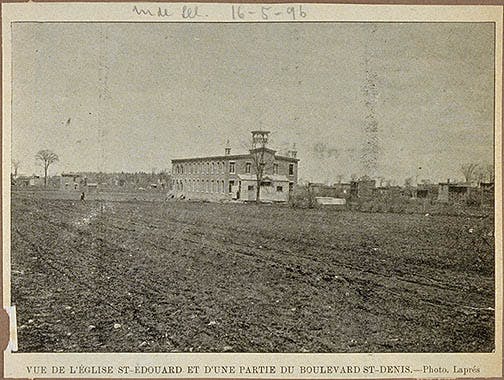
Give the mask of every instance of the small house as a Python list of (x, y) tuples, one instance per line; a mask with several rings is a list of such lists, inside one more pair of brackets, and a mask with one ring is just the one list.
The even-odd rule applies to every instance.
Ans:
[(351, 187), (350, 192), (353, 197), (361, 198), (372, 197), (373, 193), (376, 186), (376, 181), (368, 178), (351, 181)]
[(87, 182), (85, 187), (88, 193), (97, 193), (98, 191), (98, 184), (96, 183), (91, 183)]
[(447, 181), (449, 182), (439, 183), (438, 194), (438, 201), (443, 202), (454, 202), (466, 199), (471, 192), (473, 186), (469, 183), (455, 183)]
[(28, 186), (42, 186), (44, 183), (44, 179), (37, 175), (32, 175), (34, 176), (29, 177), (28, 182)]
[(61, 176), (60, 188), (61, 190), (72, 191), (79, 190), (81, 186), (80, 181), (80, 175), (75, 173), (62, 173)]

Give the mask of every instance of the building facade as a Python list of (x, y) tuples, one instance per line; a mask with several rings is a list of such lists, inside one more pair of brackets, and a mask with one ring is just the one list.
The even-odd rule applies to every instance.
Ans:
[(376, 186), (376, 181), (372, 179), (367, 178), (367, 179), (352, 180), (350, 184), (350, 196), (357, 198), (367, 198), (371, 197)]
[(69, 191), (76, 190), (80, 190), (81, 184), (81, 177), (79, 174), (73, 173), (62, 173), (60, 179), (60, 189), (63, 190)]
[(454, 183), (447, 181), (449, 182), (439, 183), (439, 187), (437, 200), (441, 202), (452, 202), (465, 201), (471, 193), (476, 191), (476, 187), (469, 183)]
[[(214, 156), (194, 158), (172, 159), (172, 184), (173, 192), (176, 197), (184, 197), (187, 199), (255, 201), (257, 196), (258, 177), (257, 172), (262, 173), (259, 190), (261, 201), (286, 202), (298, 179), (298, 161), (295, 150), (290, 150), (287, 156), (280, 155), (274, 150), (268, 148), (265, 141), (261, 141), (259, 145), (254, 147), (246, 154), (232, 155), (229, 147), (225, 147), (225, 154), (221, 156)], [(253, 139), (259, 134), (265, 135), (269, 132), (255, 131), (253, 135)]]

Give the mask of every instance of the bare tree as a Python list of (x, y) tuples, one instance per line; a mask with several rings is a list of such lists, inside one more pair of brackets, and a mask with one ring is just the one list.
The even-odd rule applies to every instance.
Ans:
[(379, 176), (375, 178), (378, 180), (379, 187), (384, 187), (385, 181), (387, 179), (383, 178), (385, 177)]
[(49, 166), (54, 163), (59, 161), (59, 158), (57, 154), (49, 150), (40, 150), (35, 156), (36, 160), (41, 162), (43, 166), (44, 170), (44, 187), (48, 186), (47, 185), (47, 175)]
[(12, 160), (12, 173), (14, 178), (16, 178), (18, 175), (18, 171), (21, 164), (21, 161), (17, 160)]
[(252, 131), (252, 140), (250, 152), (251, 154), (252, 164), (255, 172), (256, 180), (256, 203), (260, 203), (260, 193), (261, 185), (263, 181), (264, 175), (266, 171), (271, 165), (271, 157), (265, 154), (266, 152), (266, 146), (268, 142), (269, 131)]
[(476, 177), (476, 176), (479, 165), (476, 163), (466, 163), (462, 165), (461, 164), (460, 171), (463, 175), (466, 182), (470, 182), (477, 178)]
[(474, 179), (479, 183), (483, 182), (485, 181), (486, 173), (485, 169), (483, 165), (478, 165), (478, 166), (475, 171), (474, 175)]
[(488, 163), (481, 166), (481, 169), (483, 176), (484, 179), (489, 182), (494, 182), (495, 180), (495, 173), (493, 164), (488, 164)]

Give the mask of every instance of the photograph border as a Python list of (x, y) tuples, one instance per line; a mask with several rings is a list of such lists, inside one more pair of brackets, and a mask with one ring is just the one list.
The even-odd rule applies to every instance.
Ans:
[[(363, 356), (369, 359), (375, 360), (379, 356), (396, 356), (391, 362), (397, 362), (397, 356), (405, 357), (420, 357), (422, 362), (427, 363), (431, 358), (428, 356), (442, 356), (453, 357), (454, 362), (458, 359), (462, 362), (467, 362), (468, 358), (467, 356), (476, 357), (483, 363), (487, 362), (489, 373), (494, 374), (502, 374), (502, 360), (497, 368), (490, 368), (494, 363), (496, 355), (502, 359), (502, 242), (502, 159), (502, 65), (498, 66), (502, 61), (502, 41), (499, 37), (499, 31), (502, 36), (502, 8), (499, 17), (493, 21), (396, 21), (319, 21), (305, 20), (287, 21), (286, 20), (272, 21), (189, 21), (193, 23), (261, 23), (265, 22), (316, 23), (331, 22), (346, 23), (445, 23), (483, 23), (494, 22), (494, 59), (495, 63), (494, 78), (494, 167), (496, 173), (495, 222), (495, 243), (496, 247), (495, 274), (495, 284), (496, 290), (495, 295), (496, 307), (495, 309), (497, 318), (495, 322), (496, 326), (495, 333), (495, 353), (455, 353), (451, 354), (439, 353), (429, 354), (431, 353), (354, 353), (350, 354), (344, 353), (318, 353), (302, 354), (301, 353), (291, 354), (265, 353), (267, 354), (249, 353), (217, 353), (213, 354), (207, 353), (178, 353), (172, 354), (166, 353), (158, 353), (154, 354), (150, 353), (69, 353), (57, 354), (49, 353), (23, 354), (19, 353), (11, 354), (8, 352), (4, 353), (4, 359), (13, 360), (13, 357), (26, 356), (31, 356), (26, 360), (35, 363), (43, 363), (45, 360), (44, 356), (50, 357), (59, 356), (64, 359), (56, 358), (54, 363), (62, 363), (67, 362), (68, 357), (73, 355), (82, 356), (82, 360), (90, 360), (89, 356), (100, 356), (95, 365), (100, 366), (110, 362), (110, 357), (103, 357), (113, 355), (113, 360), (120, 359), (128, 362), (137, 360), (136, 356), (140, 355), (148, 359), (148, 357), (156, 357), (155, 359), (167, 362), (171, 364), (176, 358), (172, 356), (184, 356), (188, 355), (192, 357), (198, 356), (204, 360), (213, 361), (216, 355), (225, 357), (225, 363), (229, 363), (233, 362), (235, 357), (248, 356), (251, 364), (249, 365), (265, 365), (260, 363), (264, 363), (262, 356), (277, 356), (281, 359), (285, 359), (285, 356), (293, 356), (285, 362), (292, 363), (294, 358), (294, 363), (299, 364), (298, 359), (303, 359), (307, 357), (313, 357), (308, 360), (316, 363), (325, 362), (327, 356), (337, 356), (338, 361), (341, 361), (340, 356), (345, 356), (349, 358), (344, 365), (353, 365), (358, 356)], [(133, 23), (129, 20), (119, 21), (108, 21), (104, 20), (98, 21), (21, 21), (12, 21), (10, 11), (22, 3), (11, 7), (12, 3), (7, 7), (3, 4), (2, 11), (3, 21), (2, 19), (3, 49), (3, 58), (2, 62), (3, 68), (3, 105), (3, 118), (4, 122), (2, 130), (2, 209), (3, 215), (2, 222), (3, 236), (2, 243), (4, 255), (3, 256), (3, 268), (2, 272), (4, 277), (3, 286), (3, 302), (5, 309), (10, 303), (10, 268), (6, 264), (10, 263), (10, 247), (8, 238), (4, 240), (4, 238), (9, 236), (10, 230), (10, 187), (3, 184), (9, 184), (10, 160), (10, 153), (11, 131), (6, 126), (10, 125), (11, 117), (6, 111), (5, 101), (12, 102), (12, 94), (6, 90), (12, 91), (12, 85), (6, 84), (6, 71), (10, 69), (10, 77), (12, 80), (12, 62), (8, 54), (11, 50), (10, 40), (6, 45), (6, 38), (4, 33), (6, 32), (6, 23), (8, 23), (10, 32), (11, 22), (37, 22), (58, 23)], [(77, 6), (84, 5), (85, 8), (90, 4), (92, 9), (96, 6), (99, 8), (108, 4), (118, 5), (118, 3), (82, 3)], [(6, 372), (5, 375), (20, 375), (19, 368), (12, 367), (8, 369), (15, 372)], [(438, 376), (429, 375), (425, 375), (414, 373), (415, 378), (422, 377), (430, 378)], [(233, 4), (231, 3), (212, 3), (202, 2), (198, 4), (216, 4), (224, 6)], [(10, 331), (10, 336), (14, 337), (16, 330), (11, 324)], [(151, 21), (152, 23), (167, 22), (188, 22), (186, 21), (177, 20), (175, 21)], [(168, 3), (154, 3), (156, 6), (160, 4), (187, 4), (180, 2), (172, 2)], [(332, 376), (328, 377), (318, 376), (311, 376), (309, 378), (325, 378), (342, 377), (340, 376)], [(294, 3), (295, 4), (306, 4), (318, 8), (319, 4), (308, 3)], [(136, 3), (121, 3), (121, 6), (130, 7)], [(268, 3), (268, 5), (287, 5), (292, 3)], [(15, 319), (15, 312), (11, 308), (11, 322)], [(48, 377), (67, 377), (68, 373), (61, 375), (53, 375)], [(398, 378), (392, 375), (380, 376), (380, 378)], [(100, 376), (98, 377), (121, 378), (127, 377), (132, 378), (131, 376), (118, 377), (110, 376)], [(68, 4), (64, 4), (60, 3), (59, 6), (66, 6), (71, 7), (76, 3)], [(264, 378), (278, 378), (282, 376), (260, 376)], [(487, 10), (490, 6), (485, 5), (477, 8)], [(454, 374), (449, 374), (441, 377), (454, 378)], [(257, 6), (264, 3), (253, 3), (251, 2), (244, 5), (250, 4)], [(41, 5), (41, 3), (31, 3), (35, 8)], [(362, 378), (358, 376), (345, 376), (345, 378)], [(11, 340), (10, 347), (13, 348), (16, 342)], [(7, 13), (8, 15), (10, 22), (4, 20)], [(478, 356), (494, 356), (491, 359)], [(386, 359), (383, 365), (391, 365)], [(321, 5), (331, 7), (334, 3)], [(409, 378), (414, 376), (399, 376), (401, 378)], [(82, 377), (87, 374), (77, 374), (78, 377)], [(217, 376), (215, 377), (206, 377), (207, 378), (224, 378)], [(4, 337), (4, 342), (8, 341), (8, 331), (6, 340)], [(344, 7), (354, 7), (351, 5), (344, 5)], [(184, 375), (180, 377), (197, 377)], [(150, 21), (135, 21), (145, 23)], [(247, 376), (238, 376), (241, 378), (247, 378)], [(179, 377), (179, 376), (170, 375), (170, 377)], [(189, 4), (194, 4), (199, 2), (186, 3)], [(142, 3), (142, 5), (147, 5), (150, 3)], [(456, 358), (453, 356), (460, 356), (461, 358)], [(164, 375), (155, 377), (166, 377)], [(450, 11), (455, 9), (450, 7)], [(495, 9), (501, 7), (491, 7)], [(205, 378), (205, 377), (197, 376), (199, 378)], [(235, 4), (244, 4), (237, 2)], [(11, 110), (13, 107), (7, 107)], [(376, 3), (369, 5), (374, 6)], [(497, 43), (500, 39), (501, 43)], [(300, 354), (303, 358), (299, 358)], [(344, 361), (348, 358), (343, 358)], [(393, 3), (386, 3), (387, 5)], [(162, 356), (165, 358), (157, 357)], [(3, 319), (5, 320), (5, 314)], [(290, 378), (295, 378), (296, 376)]]

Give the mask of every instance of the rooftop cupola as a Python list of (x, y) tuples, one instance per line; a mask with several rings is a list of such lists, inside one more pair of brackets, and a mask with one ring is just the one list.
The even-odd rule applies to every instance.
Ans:
[(252, 147), (253, 149), (266, 147), (267, 143), (268, 143), (269, 131), (252, 131)]

